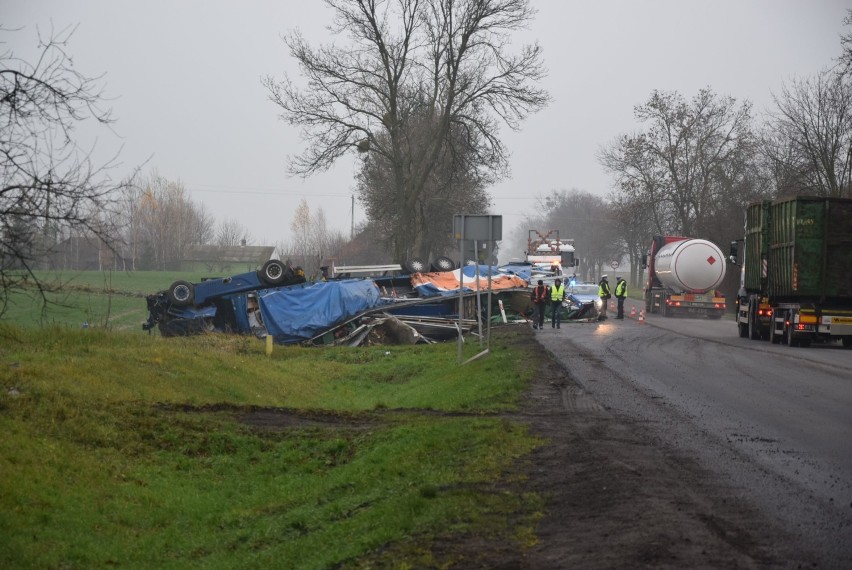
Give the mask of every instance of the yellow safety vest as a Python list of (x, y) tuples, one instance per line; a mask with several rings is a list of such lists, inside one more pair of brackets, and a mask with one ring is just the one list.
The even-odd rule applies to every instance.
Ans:
[(558, 288), (554, 285), (551, 289), (551, 301), (562, 301), (564, 296), (564, 285), (560, 285)]

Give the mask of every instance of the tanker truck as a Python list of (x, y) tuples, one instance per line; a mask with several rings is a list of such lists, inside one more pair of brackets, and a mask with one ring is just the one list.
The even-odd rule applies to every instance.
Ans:
[[(738, 335), (756, 340), (765, 339), (790, 346), (809, 346), (812, 341), (841, 341), (844, 347), (852, 348), (852, 199), (798, 196), (751, 203), (745, 210), (745, 238), (731, 243), (731, 262), (738, 263), (738, 254), (743, 257), (737, 315)], [(744, 245), (744, 252), (739, 251), (740, 244)]]
[(721, 318), (726, 310), (726, 301), (723, 295), (716, 289), (724, 279), (726, 271), (724, 255), (716, 245), (708, 240), (675, 236), (658, 236), (653, 236), (649, 255), (643, 259), (643, 267), (648, 269), (648, 279), (644, 292), (646, 313), (658, 313), (664, 316), (679, 314), (700, 315), (715, 319)]

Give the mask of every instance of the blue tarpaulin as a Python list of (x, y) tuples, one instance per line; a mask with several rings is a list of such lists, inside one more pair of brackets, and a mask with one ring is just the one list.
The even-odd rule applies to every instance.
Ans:
[(318, 334), (366, 310), (378, 307), (383, 304), (378, 287), (372, 280), (352, 280), (320, 282), (309, 286), (268, 290), (259, 294), (260, 308), (268, 333), (277, 339), (291, 339), (295, 341), (312, 338)]

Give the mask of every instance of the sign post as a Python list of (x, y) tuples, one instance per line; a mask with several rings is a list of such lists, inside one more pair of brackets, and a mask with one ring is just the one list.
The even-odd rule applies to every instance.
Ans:
[[(480, 349), (482, 345), (481, 302), (479, 283), (479, 242), (485, 242), (489, 251), (493, 251), (495, 242), (502, 239), (502, 216), (486, 215), (455, 215), (453, 219), (453, 228), (455, 239), (459, 242), (460, 259), (465, 260), (466, 242), (473, 242), (476, 266), (474, 273), (476, 281), (476, 289), (480, 342)], [(463, 284), (464, 274), (464, 261), (460, 264), (459, 273), (459, 285), (458, 308), (459, 313), (458, 332), (458, 360), (460, 365), (471, 361), (489, 353), (490, 349), (491, 303), (491, 262), (489, 258), (488, 271), (487, 326), (487, 345), (485, 349), (466, 361), (462, 362), (462, 322), (464, 306)]]

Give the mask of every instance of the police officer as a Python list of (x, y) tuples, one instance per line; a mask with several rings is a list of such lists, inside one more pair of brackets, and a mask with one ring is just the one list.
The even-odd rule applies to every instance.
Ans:
[(616, 319), (624, 319), (624, 303), (626, 296), (626, 281), (622, 278), (618, 276), (617, 281), (615, 289), (614, 294), (617, 300), (617, 314)]
[(564, 285), (562, 284), (561, 279), (556, 279), (553, 286), (550, 290), (551, 305), (552, 311), (552, 328), (560, 329), (561, 315), (561, 309), (565, 291)]
[(608, 301), (611, 297), (611, 293), (608, 281), (608, 275), (602, 275), (599, 285), (599, 291), (598, 293), (602, 303), (599, 312), (598, 320), (607, 320), (607, 305)]

